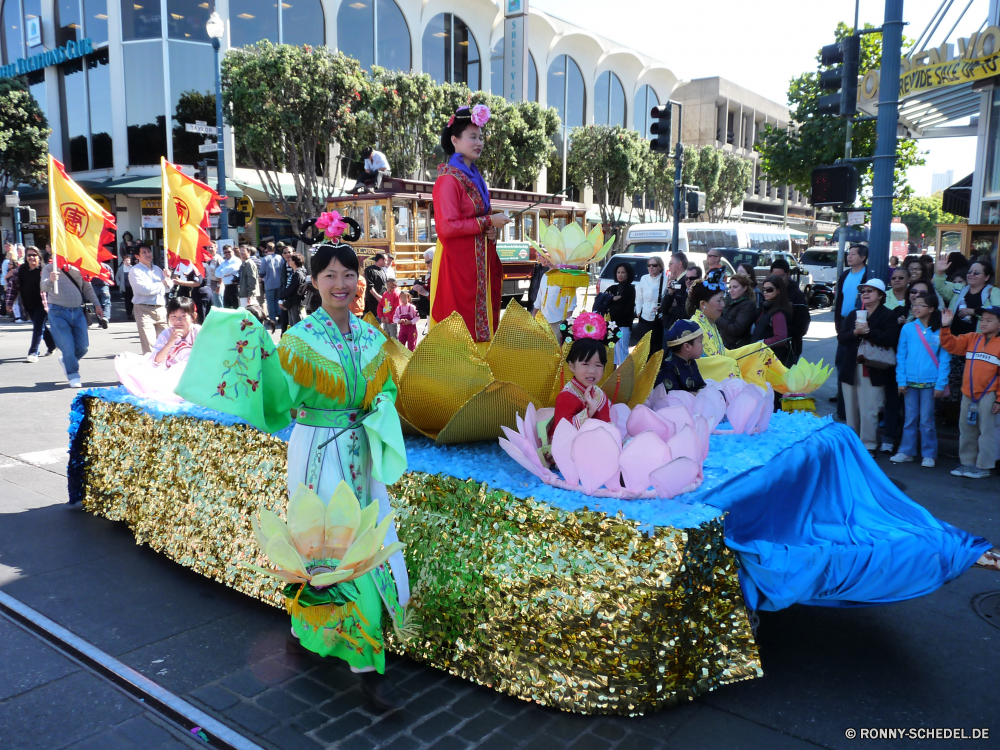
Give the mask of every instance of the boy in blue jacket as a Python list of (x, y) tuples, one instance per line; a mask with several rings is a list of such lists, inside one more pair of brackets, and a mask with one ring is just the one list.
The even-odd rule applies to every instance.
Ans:
[(905, 416), (902, 440), (897, 454), (891, 457), (891, 461), (897, 463), (913, 461), (917, 453), (917, 439), (919, 431), (923, 467), (934, 468), (937, 451), (935, 420), (935, 399), (941, 398), (948, 383), (951, 356), (940, 344), (940, 319), (936, 292), (922, 292), (912, 299), (911, 311), (916, 319), (903, 326), (897, 347), (896, 368), (899, 393), (904, 396)]

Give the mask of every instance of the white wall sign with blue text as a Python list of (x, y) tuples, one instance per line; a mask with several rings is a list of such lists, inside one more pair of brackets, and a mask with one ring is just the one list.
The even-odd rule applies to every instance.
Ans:
[(528, 0), (505, 0), (503, 83), (503, 92), (492, 92), (503, 96), (508, 102), (512, 102), (526, 99), (530, 90), (528, 81), (529, 65), (528, 36)]

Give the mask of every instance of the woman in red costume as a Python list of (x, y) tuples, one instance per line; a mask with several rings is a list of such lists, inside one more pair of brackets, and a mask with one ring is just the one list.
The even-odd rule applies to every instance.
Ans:
[(458, 108), (442, 133), (441, 146), (450, 157), (448, 163), (439, 166), (439, 174), (433, 189), (434, 214), (438, 241), (432, 268), (431, 325), (442, 321), (455, 311), (462, 316), (474, 341), (481, 343), (489, 342), (497, 327), (501, 303), (502, 269), (496, 250), (497, 229), (512, 221), (504, 214), (490, 215), (490, 191), (475, 164), (485, 147), (482, 129), (491, 116), (486, 105)]

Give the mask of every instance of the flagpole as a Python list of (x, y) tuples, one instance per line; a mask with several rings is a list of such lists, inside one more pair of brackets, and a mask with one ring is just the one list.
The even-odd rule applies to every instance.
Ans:
[(49, 198), (50, 228), (52, 233), (53, 265), (57, 277), (53, 283), (54, 294), (58, 295), (58, 273), (59, 269), (58, 264), (58, 250), (59, 244), (58, 229), (61, 217), (61, 214), (57, 213), (58, 207), (54, 200), (55, 183), (53, 174), (54, 168), (53, 156), (49, 154), (48, 174), (49, 182)]

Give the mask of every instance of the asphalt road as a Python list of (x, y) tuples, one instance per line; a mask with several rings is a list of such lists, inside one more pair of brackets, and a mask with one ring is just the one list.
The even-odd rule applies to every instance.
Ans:
[[(75, 392), (66, 386), (55, 356), (27, 364), (28, 327), (4, 322), (0, 324), (0, 588), (267, 748), (573, 748), (794, 748), (999, 747), (1000, 730), (996, 677), (1000, 663), (1000, 614), (993, 599), (993, 624), (974, 610), (976, 596), (1000, 590), (1000, 574), (973, 569), (930, 595), (903, 603), (859, 609), (795, 608), (761, 615), (757, 634), (765, 678), (724, 687), (683, 706), (638, 718), (576, 716), (522, 702), (400, 658), (389, 657), (389, 672), (409, 698), (403, 710), (382, 717), (367, 710), (353, 677), (342, 665), (321, 663), (285, 651), (286, 615), (201, 577), (136, 544), (128, 529), (68, 506), (65, 479), (67, 414)], [(0, 747), (30, 750), (184, 747), (199, 745), (99, 678), (0, 617)], [(877, 463), (913, 498), (954, 525), (1000, 541), (1000, 494), (997, 480), (953, 479), (955, 442), (944, 437), (937, 469), (892, 465), (881, 453)], [(108, 331), (91, 330), (91, 350), (80, 366), (84, 386), (115, 385), (112, 358), (121, 350), (139, 351), (134, 324), (114, 323)], [(850, 730), (909, 728), (989, 728), (990, 739), (968, 742), (850, 739)], [(806, 358), (833, 360), (832, 325), (826, 312), (816, 316), (805, 351)], [(834, 387), (830, 382), (820, 391), (819, 406), (828, 414)]]

